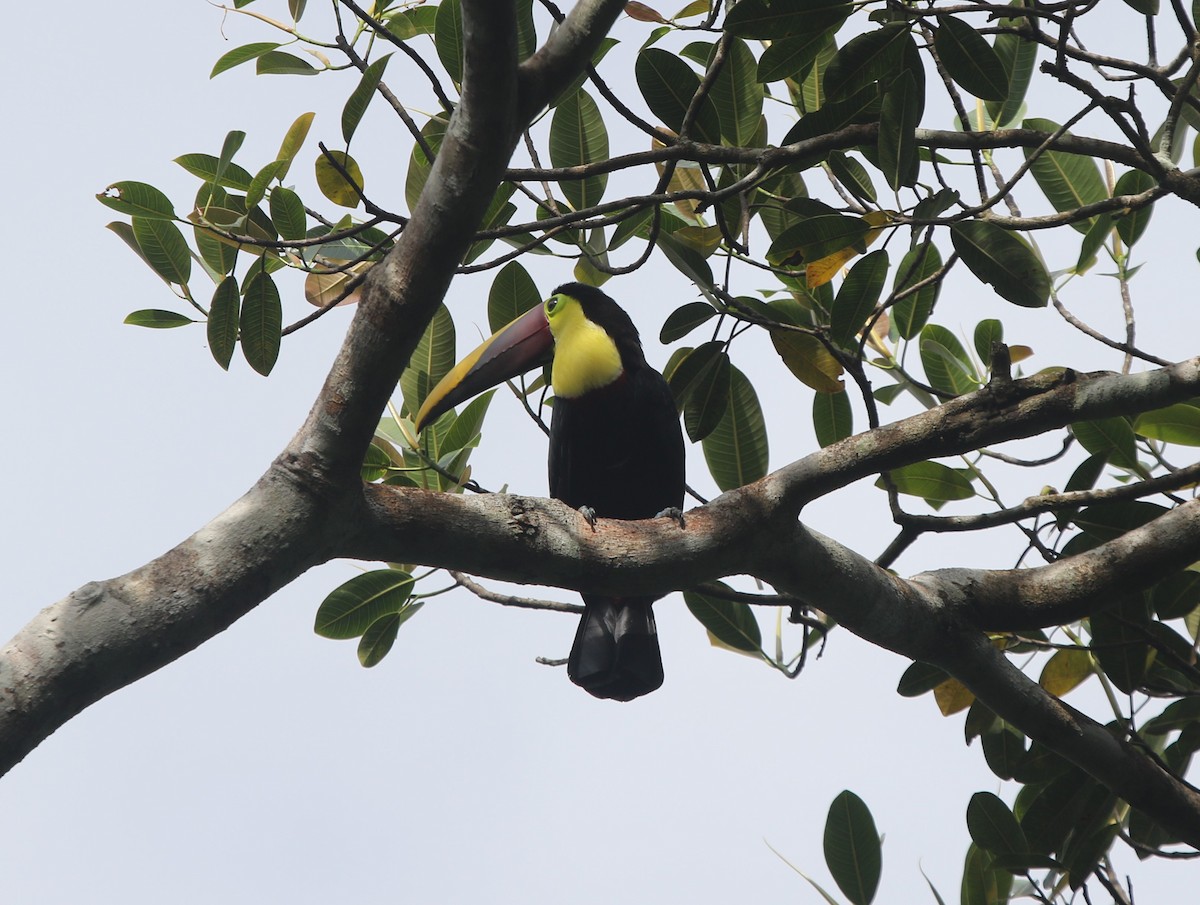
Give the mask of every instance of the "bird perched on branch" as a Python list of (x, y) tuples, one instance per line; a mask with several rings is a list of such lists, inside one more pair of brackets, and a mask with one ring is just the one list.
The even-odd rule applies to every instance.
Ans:
[[(596, 517), (633, 520), (669, 515), (682, 521), (685, 473), (683, 441), (676, 406), (664, 377), (646, 363), (636, 328), (627, 313), (601, 290), (575, 282), (559, 286), (545, 302), (520, 316), (470, 353), (430, 392), (415, 420), (418, 430), (449, 408), (491, 387), (552, 360), (553, 411), (548, 456), (550, 496), (580, 510), (594, 527)], [(658, 689), (664, 678), (651, 597), (611, 597), (583, 594), (585, 606), (568, 661), (570, 680), (597, 697), (627, 701)]]

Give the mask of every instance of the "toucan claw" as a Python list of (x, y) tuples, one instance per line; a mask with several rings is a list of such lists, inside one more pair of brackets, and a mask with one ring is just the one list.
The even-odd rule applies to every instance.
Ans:
[(667, 507), (656, 514), (654, 518), (669, 518), (676, 522), (681, 530), (685, 530), (685, 520), (683, 511), (677, 507)]
[(578, 511), (588, 523), (594, 533), (596, 531), (597, 519), (597, 514), (594, 508), (590, 506), (585, 505), (579, 507)]

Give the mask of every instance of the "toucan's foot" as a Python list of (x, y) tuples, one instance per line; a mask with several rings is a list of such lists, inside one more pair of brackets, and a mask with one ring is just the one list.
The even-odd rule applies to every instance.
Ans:
[(596, 531), (597, 517), (596, 511), (590, 506), (585, 505), (579, 507), (578, 511), (584, 518), (594, 532)]
[(657, 513), (654, 518), (669, 518), (676, 522), (681, 530), (685, 529), (685, 521), (683, 511), (677, 507), (668, 507)]

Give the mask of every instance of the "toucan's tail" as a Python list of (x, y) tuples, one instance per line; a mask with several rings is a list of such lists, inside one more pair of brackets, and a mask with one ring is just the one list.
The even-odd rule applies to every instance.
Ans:
[(651, 598), (613, 598), (584, 596), (585, 611), (580, 621), (568, 661), (568, 672), (570, 680), (596, 697), (626, 701), (650, 693), (661, 686), (664, 676)]

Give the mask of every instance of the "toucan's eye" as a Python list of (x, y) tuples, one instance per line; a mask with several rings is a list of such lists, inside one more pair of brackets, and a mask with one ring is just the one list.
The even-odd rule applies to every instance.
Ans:
[(559, 296), (555, 296), (548, 299), (545, 304), (545, 309), (547, 314), (551, 314), (555, 311), (559, 304)]

